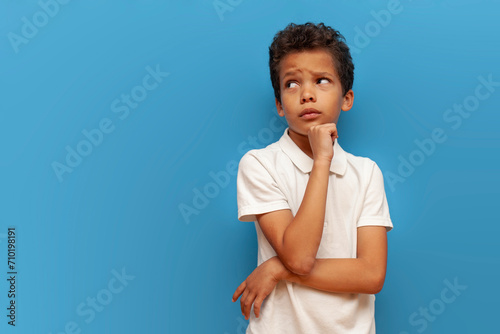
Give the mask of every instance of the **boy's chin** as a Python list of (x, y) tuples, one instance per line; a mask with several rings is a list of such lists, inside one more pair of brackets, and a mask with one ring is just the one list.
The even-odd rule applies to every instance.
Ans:
[(306, 137), (308, 137), (308, 133), (310, 126), (309, 126), (305, 128), (303, 127), (299, 128), (293, 127), (289, 127), (288, 133), (290, 136), (290, 132), (293, 132), (294, 135), (298, 135)]
[(296, 132), (302, 132), (306, 134), (306, 136), (308, 132), (311, 127), (318, 125), (327, 124), (331, 123), (331, 122), (319, 119), (314, 120), (308, 121), (303, 124), (300, 125), (302, 126), (295, 128), (299, 131)]

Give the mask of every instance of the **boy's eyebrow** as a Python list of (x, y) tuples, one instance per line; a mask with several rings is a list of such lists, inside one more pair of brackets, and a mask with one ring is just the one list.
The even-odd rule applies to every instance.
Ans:
[[(287, 77), (288, 76), (292, 75), (297, 71), (295, 70), (291, 70), (287, 72), (286, 72), (283, 77), (283, 79)], [(300, 70), (296, 70), (299, 71), (300, 73)]]
[(313, 74), (317, 76), (334, 76), (334, 74), (327, 72), (310, 72)]
[[(331, 73), (327, 72), (315, 72), (311, 71), (309, 72), (315, 76), (327, 76), (325, 75), (331, 76), (335, 76)], [(288, 76), (295, 74), (297, 72), (303, 72), (300, 70), (290, 70), (284, 74), (283, 79), (284, 79)]]

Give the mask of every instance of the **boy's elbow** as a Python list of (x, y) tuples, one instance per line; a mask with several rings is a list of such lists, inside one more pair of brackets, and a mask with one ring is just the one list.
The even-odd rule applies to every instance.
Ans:
[(385, 271), (379, 271), (374, 273), (371, 280), (370, 281), (370, 289), (369, 293), (373, 294), (377, 294), (378, 293), (382, 290), (385, 280)]
[(293, 261), (289, 261), (287, 266), (289, 270), (298, 275), (309, 275), (312, 270), (314, 266), (316, 258), (306, 258), (302, 259)]

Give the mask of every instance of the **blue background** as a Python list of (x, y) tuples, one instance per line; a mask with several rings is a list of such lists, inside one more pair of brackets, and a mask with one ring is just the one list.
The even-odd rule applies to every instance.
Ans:
[[(73, 1), (55, 6), (52, 1), (0, 1), (0, 143), (1, 198), (0, 223), (0, 327), (2, 333), (65, 333), (65, 327), (75, 326), (83, 333), (241, 333), (246, 325), (238, 304), (230, 301), (235, 288), (256, 268), (257, 246), (254, 224), (237, 221), (236, 176), (224, 171), (248, 149), (264, 147), (283, 133), (275, 130), (269, 138), (270, 123), (276, 116), (268, 69), (268, 47), (275, 33), (291, 22), (322, 21), (341, 31), (355, 52), (354, 108), (339, 117), (339, 143), (352, 154), (373, 158), (383, 171), (394, 230), (389, 233), (388, 271), (384, 288), (377, 296), (376, 320), (379, 333), (492, 333), (497, 329), (499, 268), (498, 213), (500, 179), (498, 166), (500, 142), (499, 122), (500, 86), (480, 87), (484, 100), (473, 99), (481, 77), (500, 82), (499, 1), (403, 0), (393, 9), (393, 1), (306, 1), (220, 0), (228, 6), (219, 14), (212, 0), (182, 1)], [(7, 325), (7, 227), (17, 228), (16, 328)], [(88, 154), (59, 180), (53, 162), (66, 164), (67, 146), (76, 151), (78, 145)], [(131, 92), (148, 94), (127, 114), (112, 107), (112, 102)], [(478, 102), (468, 116), (446, 122), (445, 114), (454, 104)], [(425, 156), (414, 141), (426, 141), (438, 127), (447, 137)], [(108, 118), (113, 130), (96, 137), (96, 145), (86, 146), (83, 131), (95, 129)], [(440, 301), (446, 280), (465, 286), (451, 304)], [(78, 306), (96, 297), (105, 302), (92, 318), (78, 313)], [(388, 184), (387, 175), (401, 176), (401, 161), (412, 157), (419, 164), (399, 182)], [(148, 66), (163, 73), (155, 88), (147, 91), (141, 88)], [(119, 293), (109, 292), (115, 271), (131, 276)], [(207, 188), (211, 197), (193, 204), (197, 192)], [(435, 309), (432, 319), (419, 315), (421, 308)], [(230, 177), (215, 184), (210, 172)], [(183, 216), (180, 208), (190, 206), (193, 212)], [(379, 14), (397, 8), (390, 18)]]

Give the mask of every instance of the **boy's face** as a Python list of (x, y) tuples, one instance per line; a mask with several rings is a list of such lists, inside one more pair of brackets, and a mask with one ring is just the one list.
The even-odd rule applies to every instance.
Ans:
[(341, 109), (346, 111), (352, 108), (353, 100), (353, 93), (351, 89), (343, 96), (342, 87), (332, 60), (332, 55), (323, 49), (315, 49), (290, 54), (284, 57), (280, 65), (280, 73), (281, 103), (276, 98), (276, 104), (279, 115), (286, 118), (289, 128), (289, 133), (292, 138), (299, 136), (307, 136), (309, 128), (313, 125), (329, 123), (337, 123)]

